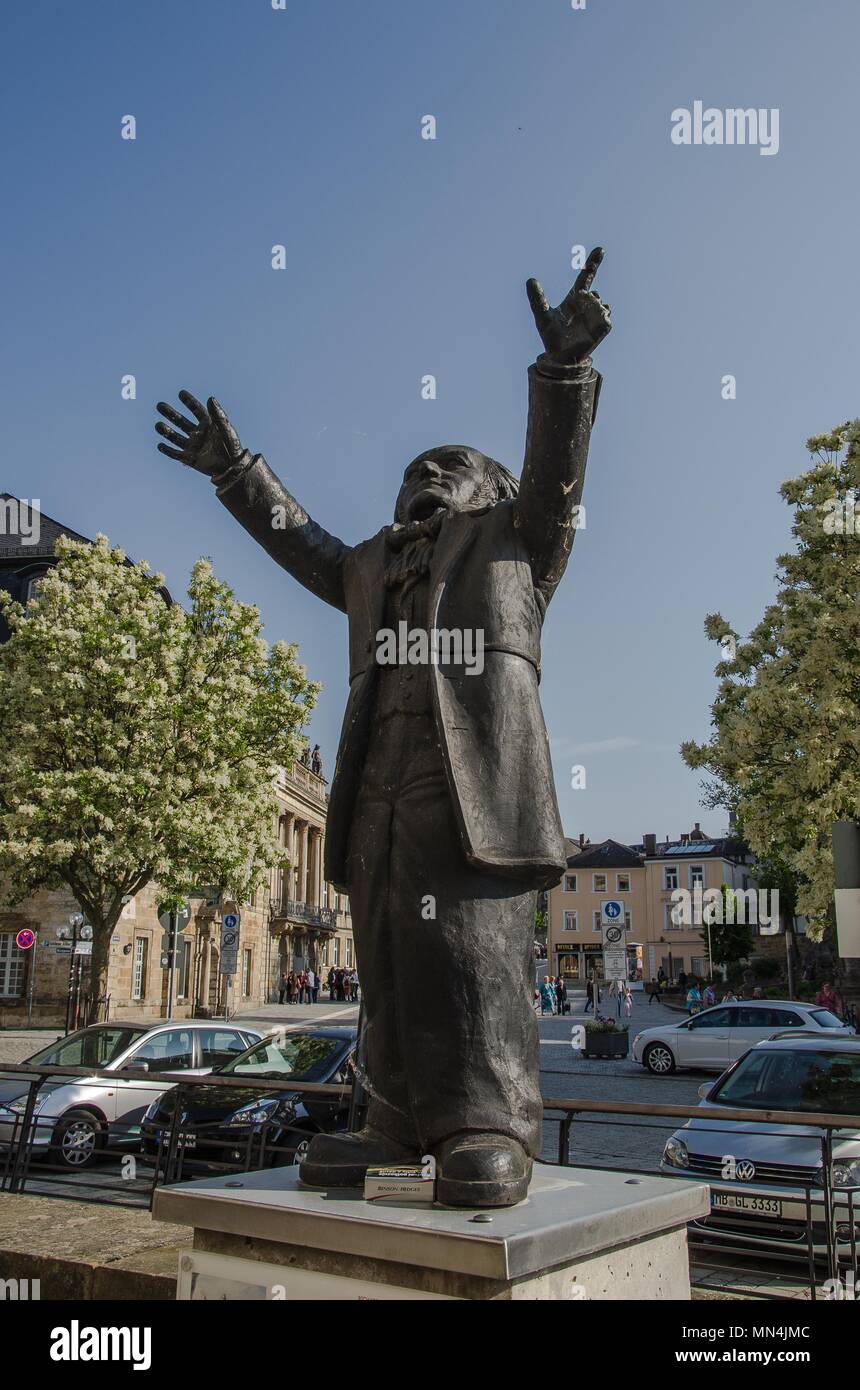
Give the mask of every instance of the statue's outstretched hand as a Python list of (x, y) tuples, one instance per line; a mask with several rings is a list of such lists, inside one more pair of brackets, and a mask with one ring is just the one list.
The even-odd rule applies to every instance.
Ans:
[(602, 248), (592, 250), (572, 289), (558, 307), (551, 308), (539, 282), (533, 278), (528, 280), (526, 289), (537, 327), (548, 356), (561, 365), (574, 365), (583, 361), (611, 330), (610, 309), (590, 287), (604, 256)]
[(196, 423), (166, 403), (158, 402), (157, 410), (171, 423), (156, 422), (156, 430), (168, 443), (160, 442), (158, 446), (159, 451), (211, 477), (223, 473), (242, 456), (243, 449), (237, 433), (217, 401), (211, 396), (205, 408), (191, 393), (183, 390), (178, 393), (179, 399), (196, 418)]

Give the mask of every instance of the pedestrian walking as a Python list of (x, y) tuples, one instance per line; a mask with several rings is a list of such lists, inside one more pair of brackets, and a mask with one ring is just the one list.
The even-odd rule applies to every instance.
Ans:
[(279, 1004), (283, 1005), (287, 994), (287, 977), (285, 973), (282, 973), (280, 977), (278, 996), (278, 1000)]
[(308, 985), (310, 1001), (313, 1005), (317, 1003), (318, 992), (319, 988), (318, 977), (315, 971), (311, 968), (308, 972)]
[(287, 1003), (291, 1005), (295, 1002), (296, 982), (295, 972), (292, 969), (287, 976)]
[(687, 1013), (691, 1016), (700, 1012), (702, 1007), (702, 995), (698, 984), (694, 978), (686, 996)]
[(625, 1017), (629, 1020), (632, 1016), (633, 1002), (633, 996), (628, 983), (624, 982), (622, 989), (622, 1006)]
[(839, 1000), (829, 981), (824, 982), (815, 999), (816, 1005), (828, 1009), (835, 1014), (839, 1014)]
[(584, 1012), (594, 1011), (594, 985), (593, 980), (589, 979), (586, 986), (586, 1003)]

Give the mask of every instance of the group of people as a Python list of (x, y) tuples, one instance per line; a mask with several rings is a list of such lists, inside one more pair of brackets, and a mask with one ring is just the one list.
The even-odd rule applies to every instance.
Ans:
[(569, 1012), (569, 1006), (567, 1002), (568, 994), (566, 986), (561, 976), (554, 977), (546, 976), (539, 989), (535, 991), (537, 1004), (539, 1001), (541, 1014), (563, 1014)]
[[(311, 968), (307, 970), (292, 971), (282, 974), (279, 985), (278, 1000), (279, 1004), (317, 1004), (322, 981), (318, 973)], [(330, 1000), (344, 1002), (358, 1002), (359, 990), (359, 982), (356, 970), (331, 967), (326, 978)]]
[(327, 978), (330, 1000), (342, 1002), (358, 1002), (359, 994), (359, 980), (357, 972), (353, 969), (337, 968), (333, 966), (329, 969)]
[[(633, 1005), (633, 994), (627, 981), (612, 980), (608, 987), (609, 997), (615, 999), (617, 1015), (620, 1019), (622, 1012), (628, 1020), (632, 1015)], [(596, 1013), (596, 1004), (600, 1004), (601, 1000), (600, 983), (589, 978), (586, 985), (586, 1002), (584, 1012)]]
[(280, 981), (278, 1002), (291, 1004), (317, 1003), (319, 991), (319, 977), (313, 969), (298, 971), (291, 971), (282, 975)]

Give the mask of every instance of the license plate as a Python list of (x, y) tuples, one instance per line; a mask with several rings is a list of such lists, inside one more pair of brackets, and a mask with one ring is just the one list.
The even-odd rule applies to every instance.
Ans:
[(782, 1216), (782, 1204), (781, 1200), (749, 1195), (718, 1192), (712, 1192), (712, 1210), (727, 1209), (755, 1212), (778, 1217)]

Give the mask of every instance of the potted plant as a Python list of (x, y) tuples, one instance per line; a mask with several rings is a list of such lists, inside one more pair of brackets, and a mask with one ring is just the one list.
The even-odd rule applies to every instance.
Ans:
[(597, 1058), (626, 1057), (628, 1053), (628, 1028), (605, 1016), (599, 1015), (585, 1024), (585, 1041), (584, 1056)]

